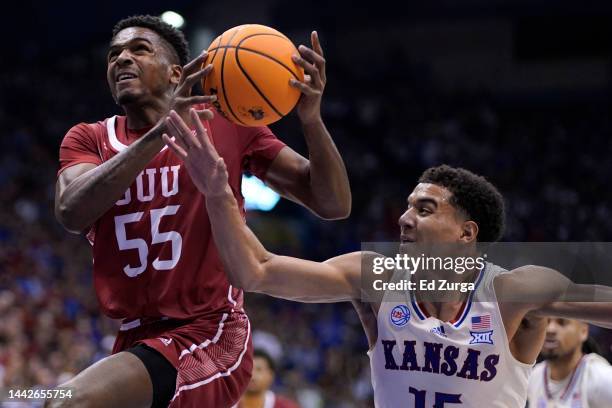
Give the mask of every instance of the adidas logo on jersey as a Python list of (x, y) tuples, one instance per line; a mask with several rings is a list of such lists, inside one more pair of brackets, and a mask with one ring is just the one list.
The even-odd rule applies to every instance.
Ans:
[(431, 333), (433, 333), (442, 337), (447, 337), (445, 330), (443, 326), (439, 326), (431, 329)]

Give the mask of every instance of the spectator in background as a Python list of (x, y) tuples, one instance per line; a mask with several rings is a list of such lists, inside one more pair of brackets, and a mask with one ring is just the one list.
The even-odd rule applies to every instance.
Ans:
[(541, 355), (545, 360), (534, 367), (529, 383), (528, 401), (530, 407), (545, 408), (551, 407), (568, 408), (578, 407), (605, 408), (612, 406), (612, 367), (604, 358), (593, 352), (588, 342), (589, 329), (587, 324), (579, 321), (559, 318), (550, 318), (547, 326), (545, 342), (542, 349)]
[(251, 380), (247, 388), (246, 392), (242, 397), (237, 408), (296, 408), (299, 406), (294, 402), (277, 394), (270, 389), (274, 382), (276, 370), (274, 361), (270, 355), (261, 349), (255, 349), (253, 359), (253, 371)]

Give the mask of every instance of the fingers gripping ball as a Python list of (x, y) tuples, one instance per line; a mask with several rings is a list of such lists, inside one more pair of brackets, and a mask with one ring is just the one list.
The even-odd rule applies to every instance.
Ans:
[(290, 59), (295, 54), (299, 55), (297, 49), (289, 39), (277, 30), (262, 25), (250, 24), (235, 27), (223, 33), (212, 42), (208, 50), (208, 57), (204, 64), (213, 64), (213, 71), (203, 79), (203, 89), (207, 95), (217, 94), (216, 107), (224, 116), (238, 125), (247, 126), (260, 126), (273, 123), (289, 113), (299, 100), (300, 91), (289, 85), (291, 79), (304, 81), (304, 71)]

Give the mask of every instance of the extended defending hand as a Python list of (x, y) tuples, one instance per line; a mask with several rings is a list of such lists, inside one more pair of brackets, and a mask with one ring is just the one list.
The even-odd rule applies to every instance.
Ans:
[(191, 131), (187, 125), (175, 111), (171, 111), (169, 115), (165, 120), (167, 131), (162, 137), (164, 141), (177, 156), (182, 159), (195, 185), (205, 196), (209, 197), (224, 195), (228, 186), (228, 175), (226, 166), (223, 159), (219, 156), (205, 128), (199, 119), (198, 112), (194, 109), (190, 109), (189, 114), (191, 120), (195, 125), (195, 131)]

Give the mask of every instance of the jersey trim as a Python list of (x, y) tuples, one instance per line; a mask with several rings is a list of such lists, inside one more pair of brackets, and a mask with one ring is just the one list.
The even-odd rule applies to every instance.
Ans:
[(487, 266), (486, 263), (479, 273), (474, 290), (471, 292), (462, 316), (456, 323), (452, 325), (456, 328), (460, 327), (463, 322), (469, 314), (471, 308), (474, 295), (478, 289), (481, 282), (486, 272)]
[[(478, 289), (481, 282), (482, 281), (486, 271), (486, 264), (479, 272), (478, 277), (476, 281), (474, 290), (470, 294), (467, 301), (463, 303), (463, 304), (456, 317), (449, 322), (456, 328), (460, 327), (463, 322), (469, 313), (472, 303), (473, 297), (475, 293)], [(420, 302), (416, 302), (413, 291), (410, 292), (411, 303), (415, 312), (415, 313), (420, 320), (425, 320), (431, 316), (429, 314), (424, 307), (422, 307)]]
[(243, 347), (243, 349), (240, 354), (236, 362), (229, 368), (223, 372), (219, 372), (212, 376), (202, 381), (195, 383), (181, 386), (177, 389), (175, 394), (170, 402), (174, 401), (177, 397), (182, 391), (190, 390), (207, 384), (221, 377), (225, 377), (230, 375), (239, 367), (246, 352), (248, 348), (248, 343), (251, 336), (251, 331), (250, 322), (247, 318), (247, 333)]
[(417, 316), (420, 320), (424, 320), (426, 319), (422, 313), (419, 307), (419, 306), (415, 300), (411, 290), (410, 296), (411, 298), (411, 303), (415, 312)]
[(119, 152), (127, 148), (127, 146), (119, 141), (116, 135), (115, 128), (115, 124), (117, 116), (115, 115), (107, 120), (106, 124), (108, 137), (112, 148), (118, 152)]
[(223, 332), (224, 322), (229, 317), (228, 313), (224, 313), (218, 325), (217, 332), (212, 340), (207, 339), (199, 345), (193, 344), (187, 349), (183, 350), (179, 357), (180, 361), (185, 355), (190, 354), (198, 348), (203, 349), (212, 343), (212, 344), (217, 343), (220, 337)]
[[(571, 393), (570, 391), (574, 388), (576, 382), (583, 370), (583, 366), (585, 366), (585, 355), (583, 355), (574, 369), (571, 375), (570, 380), (566, 386), (559, 399), (560, 400), (564, 400), (568, 398)], [(550, 391), (549, 382), (548, 378), (549, 376), (549, 367), (547, 363), (544, 368), (544, 385), (546, 396), (549, 401), (554, 399)]]
[(231, 285), (229, 285), (228, 294), (227, 298), (228, 300), (232, 305), (232, 311), (237, 304), (237, 302), (233, 299), (232, 294), (233, 286)]
[[(120, 152), (127, 148), (128, 146), (119, 141), (116, 133), (115, 126), (117, 118), (117, 114), (107, 120), (106, 125), (108, 137), (111, 146), (115, 151)], [(160, 152), (167, 149), (168, 145), (164, 145)]]

